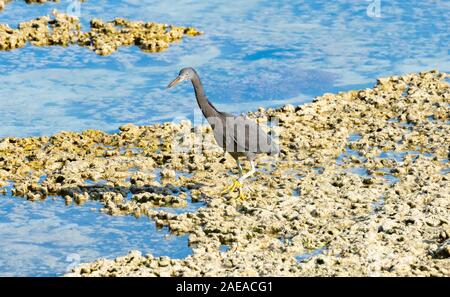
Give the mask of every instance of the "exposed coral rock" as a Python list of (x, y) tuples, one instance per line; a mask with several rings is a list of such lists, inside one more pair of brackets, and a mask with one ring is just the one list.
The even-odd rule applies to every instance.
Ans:
[[(47, 2), (61, 2), (58, 0), (26, 0), (24, 1), (28, 4), (36, 3), (43, 4)], [(6, 4), (10, 3), (13, 0), (0, 0), (0, 12), (4, 9)], [(84, 0), (83, 0), (79, 0), (77, 1), (84, 2)]]
[(188, 28), (150, 22), (135, 22), (126, 20), (121, 18), (117, 18), (110, 22), (106, 22), (96, 19), (91, 20), (91, 29), (88, 33), (81, 30), (81, 25), (77, 17), (53, 11), (53, 16), (43, 16), (27, 22), (20, 23), (17, 29), (12, 29), (8, 25), (0, 24), (0, 50), (11, 50), (24, 47), (28, 42), (35, 46), (64, 46), (77, 45), (88, 48), (100, 55), (110, 55), (116, 51), (122, 46), (130, 46), (135, 45), (145, 51), (152, 52), (159, 52), (169, 47), (169, 43), (182, 39), (185, 36), (196, 36), (202, 33), (193, 28)]
[[(90, 130), (81, 133), (63, 132), (50, 137), (0, 139), (0, 185), (11, 184), (15, 195), (44, 200), (46, 195), (61, 196), (68, 202), (82, 203), (86, 199), (97, 199), (105, 205), (104, 211), (112, 215), (144, 215), (152, 218), (159, 227), (167, 227), (176, 234), (188, 234), (193, 254), (185, 259), (157, 258), (135, 252), (115, 260), (101, 260), (80, 265), (69, 276), (139, 276), (278, 275), (416, 275), (420, 276), (449, 275), (450, 262), (448, 245), (450, 218), (450, 86), (445, 80), (447, 74), (431, 71), (381, 79), (373, 89), (324, 95), (307, 104), (276, 109), (263, 109), (247, 114), (263, 124), (272, 118), (279, 118), (278, 134), (281, 151), (279, 158), (264, 156), (257, 159), (258, 173), (247, 183), (249, 199), (241, 202), (220, 193), (234, 178), (228, 171), (237, 172), (234, 161), (212, 143), (196, 143), (196, 134), (201, 133), (204, 141), (212, 138), (212, 132), (207, 126), (191, 127), (185, 123), (144, 126), (124, 125), (116, 135)], [(158, 209), (159, 206), (184, 207), (189, 196), (195, 201), (205, 201), (207, 205), (191, 213), (174, 214)]]

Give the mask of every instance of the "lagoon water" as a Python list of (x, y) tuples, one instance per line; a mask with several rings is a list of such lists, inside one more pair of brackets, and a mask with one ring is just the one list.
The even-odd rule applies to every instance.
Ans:
[(191, 250), (188, 246), (188, 235), (180, 236), (170, 235), (166, 229), (157, 229), (154, 223), (146, 217), (137, 219), (131, 216), (113, 217), (106, 214), (99, 213), (100, 203), (90, 202), (82, 206), (65, 206), (63, 199), (48, 198), (44, 201), (32, 202), (20, 198), (0, 195), (0, 276), (57, 276), (67, 272), (76, 265), (101, 258), (113, 258), (126, 255), (130, 250), (140, 250), (143, 254), (150, 253), (155, 256), (169, 256), (173, 258), (183, 258), (191, 254)]
[[(14, 26), (19, 22), (50, 13), (52, 9), (79, 13), (86, 31), (91, 18), (110, 20), (116, 17), (196, 27), (206, 33), (202, 37), (184, 39), (181, 43), (172, 45), (167, 51), (157, 54), (147, 54), (136, 48), (122, 48), (111, 56), (101, 57), (84, 48), (30, 47), (9, 52), (0, 52), (0, 137), (11, 136), (49, 135), (62, 130), (81, 130), (89, 128), (115, 131), (120, 124), (131, 122), (142, 125), (191, 117), (197, 108), (191, 87), (186, 85), (169, 91), (164, 88), (183, 66), (193, 66), (199, 71), (209, 97), (220, 109), (238, 113), (255, 109), (259, 106), (278, 106), (287, 102), (296, 103), (306, 102), (323, 93), (373, 86), (377, 77), (433, 69), (450, 71), (449, 42), (450, 5), (449, 1), (387, 1), (383, 0), (359, 1), (242, 1), (237, 5), (231, 5), (229, 1), (177, 1), (176, 5), (171, 1), (101, 0), (82, 3), (79, 10), (73, 8), (74, 1), (62, 0), (60, 4), (27, 5), (20, 1), (12, 1), (0, 15), (0, 22)], [(371, 10), (380, 2), (380, 10)]]
[[(64, 1), (42, 5), (27, 5), (22, 1), (12, 1), (0, 15), (0, 22), (15, 27), (17, 23), (50, 13), (52, 9), (79, 15), (86, 31), (91, 18), (110, 20), (117, 17), (195, 27), (205, 32), (203, 36), (183, 39), (164, 52), (155, 54), (145, 53), (134, 47), (122, 48), (111, 56), (101, 57), (83, 47), (28, 47), (8, 52), (0, 52), (0, 137), (50, 135), (62, 130), (79, 131), (90, 128), (113, 132), (122, 124), (131, 122), (140, 125), (194, 118), (198, 111), (191, 86), (185, 85), (169, 91), (164, 88), (183, 66), (194, 66), (200, 73), (208, 95), (220, 110), (237, 113), (254, 110), (259, 106), (276, 107), (287, 103), (302, 104), (324, 93), (371, 87), (379, 77), (433, 69), (449, 72), (450, 6), (449, 1), (387, 1), (383, 0), (357, 1), (242, 1), (238, 4), (224, 1), (143, 1), (89, 0), (78, 6), (76, 1)], [(83, 262), (102, 257), (110, 258), (126, 254), (127, 250), (136, 249), (146, 253), (182, 258), (190, 253), (186, 237), (167, 237), (167, 230), (157, 231), (149, 219), (115, 218), (90, 211), (91, 206), (67, 207), (59, 200), (33, 203), (8, 196), (0, 196), (0, 275), (61, 275), (74, 258)]]

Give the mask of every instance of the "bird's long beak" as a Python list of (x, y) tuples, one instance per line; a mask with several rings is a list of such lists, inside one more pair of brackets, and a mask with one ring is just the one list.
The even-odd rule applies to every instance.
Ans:
[(177, 85), (178, 84), (182, 81), (182, 78), (179, 76), (177, 76), (173, 81), (168, 84), (167, 88), (170, 88)]

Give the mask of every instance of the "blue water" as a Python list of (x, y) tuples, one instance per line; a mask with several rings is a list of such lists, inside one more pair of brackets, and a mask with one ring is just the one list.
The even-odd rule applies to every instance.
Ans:
[(348, 140), (350, 142), (354, 142), (359, 140), (363, 137), (359, 134), (357, 133), (353, 133), (349, 135)]
[(314, 257), (322, 254), (326, 251), (327, 247), (325, 246), (320, 248), (319, 248), (303, 254), (299, 255), (295, 257), (298, 262), (307, 262), (313, 258)]
[[(140, 125), (192, 117), (197, 108), (191, 87), (187, 85), (169, 91), (164, 88), (183, 66), (197, 67), (210, 98), (220, 109), (238, 113), (255, 109), (259, 106), (277, 106), (287, 103), (299, 103), (311, 101), (313, 97), (325, 93), (372, 86), (377, 77), (433, 69), (450, 71), (448, 49), (450, 14), (450, 1), (381, 1), (380, 18), (367, 13), (368, 6), (378, 0), (364, 1), (246, 1), (233, 6), (229, 1), (176, 1), (137, 1), (91, 0), (81, 4), (80, 17), (86, 29), (90, 19), (96, 17), (108, 20), (118, 17), (196, 27), (206, 33), (201, 37), (187, 38), (159, 54), (147, 54), (134, 47), (122, 48), (111, 56), (101, 57), (84, 48), (30, 47), (9, 52), (0, 52), (0, 136), (22, 136), (50, 134), (63, 130), (80, 130), (91, 128), (114, 131), (123, 123), (132, 122)], [(73, 1), (63, 0), (59, 4), (27, 5), (20, 1), (13, 1), (0, 15), (0, 22), (12, 25), (48, 13), (55, 8), (65, 12)]]
[[(90, 18), (110, 20), (117, 17), (195, 27), (205, 32), (203, 36), (183, 39), (164, 52), (156, 54), (145, 53), (134, 47), (123, 48), (109, 57), (98, 56), (86, 48), (72, 47), (28, 47), (8, 52), (0, 51), (0, 137), (48, 135), (64, 130), (79, 131), (90, 128), (113, 132), (122, 124), (130, 122), (143, 125), (187, 118), (198, 121), (200, 117), (191, 86), (185, 85), (169, 90), (164, 89), (183, 66), (194, 66), (200, 74), (209, 97), (221, 110), (237, 113), (254, 110), (259, 106), (274, 107), (288, 103), (299, 104), (312, 101), (314, 97), (324, 93), (371, 87), (378, 77), (434, 69), (449, 72), (450, 5), (448, 1), (381, 1), (380, 12), (368, 13), (366, 9), (378, 1), (241, 1), (239, 5), (226, 1), (142, 1), (88, 0), (79, 7), (80, 18), (86, 31)], [(145, 218), (111, 217), (89, 209), (100, 207), (91, 201), (82, 207), (66, 207), (62, 200), (31, 203), (20, 198), (0, 195), (0, 275), (61, 275), (70, 265), (102, 257), (113, 258), (133, 249), (178, 258), (186, 257), (191, 251), (187, 244), (187, 237), (170, 236), (166, 230), (156, 230), (153, 222)], [(20, 1), (12, 1), (0, 15), (0, 22), (15, 27), (17, 23), (50, 13), (52, 9), (73, 13), (73, 1), (63, 0), (59, 3), (48, 3), (44, 5), (27, 5)], [(189, 206), (186, 210), (195, 211), (199, 206)], [(356, 141), (360, 137), (354, 134), (349, 141)]]
[(63, 274), (76, 264), (93, 261), (101, 257), (110, 259), (127, 254), (131, 250), (140, 250), (143, 254), (151, 253), (155, 256), (169, 256), (175, 258), (184, 258), (192, 253), (188, 245), (188, 235), (180, 236), (170, 235), (166, 229), (156, 229), (155, 224), (146, 217), (138, 219), (131, 216), (113, 217), (99, 212), (100, 204), (91, 201), (81, 206), (65, 206), (62, 199), (54, 200), (48, 197), (45, 201), (30, 202), (20, 198), (0, 195), (0, 276), (54, 276)]

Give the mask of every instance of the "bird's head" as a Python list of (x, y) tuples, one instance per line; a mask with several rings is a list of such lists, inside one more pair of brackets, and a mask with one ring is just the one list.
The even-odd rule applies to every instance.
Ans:
[(181, 69), (177, 77), (171, 82), (169, 84), (167, 87), (168, 88), (174, 87), (175, 86), (181, 82), (183, 81), (190, 80), (196, 76), (196, 73), (194, 69), (190, 67), (185, 68)]

